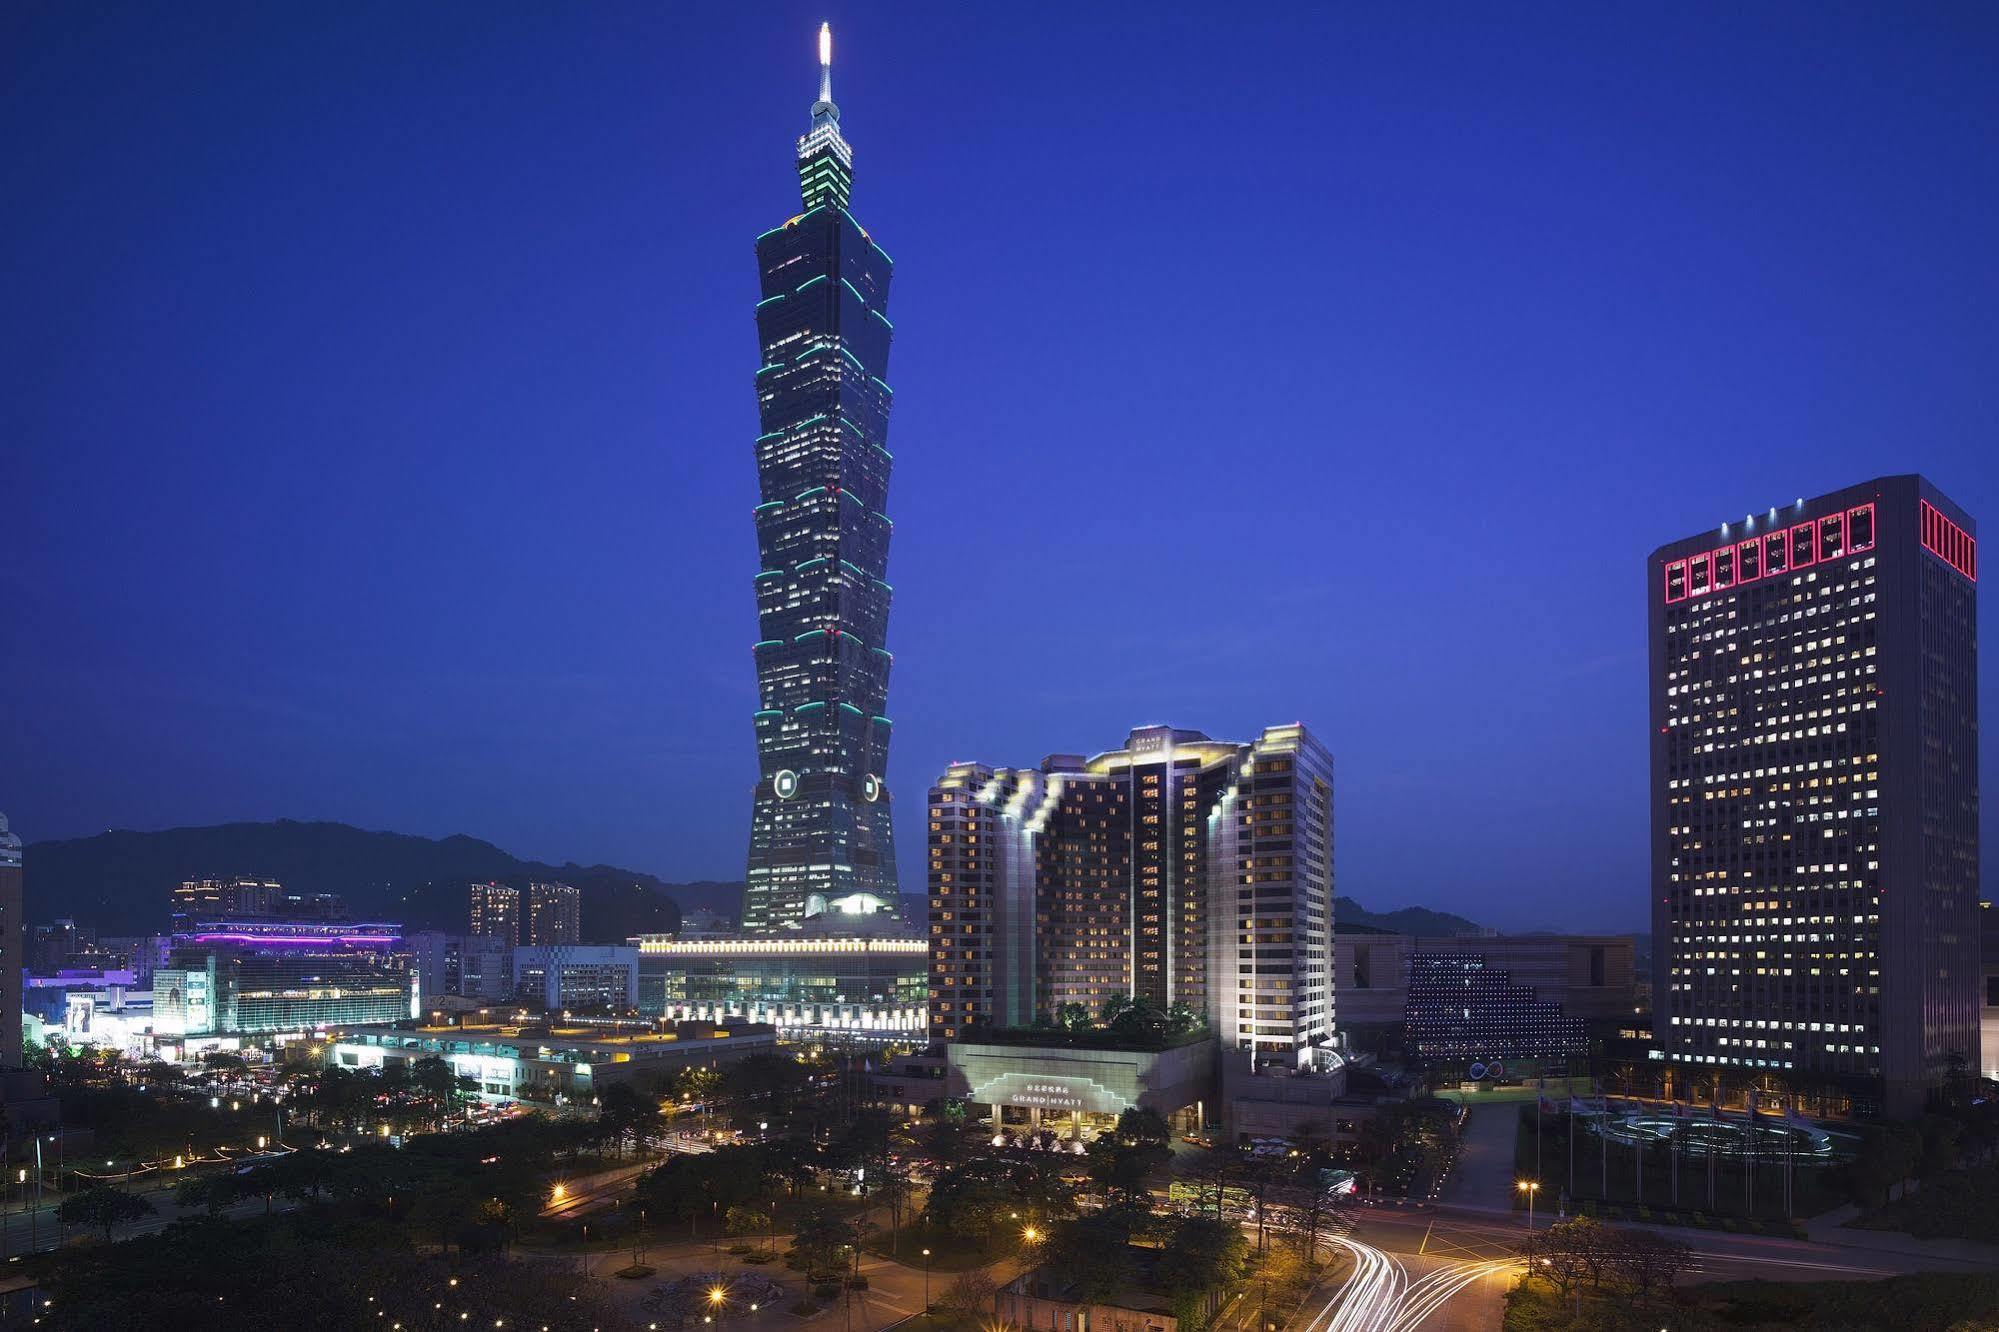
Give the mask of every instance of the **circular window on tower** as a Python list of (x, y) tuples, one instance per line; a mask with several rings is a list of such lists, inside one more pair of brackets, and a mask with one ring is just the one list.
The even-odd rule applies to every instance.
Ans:
[(785, 769), (777, 772), (773, 779), (773, 791), (781, 799), (791, 799), (797, 794), (799, 780), (798, 775), (794, 770)]
[(879, 799), (882, 791), (882, 781), (876, 774), (867, 774), (864, 781), (864, 796), (867, 801), (874, 802)]

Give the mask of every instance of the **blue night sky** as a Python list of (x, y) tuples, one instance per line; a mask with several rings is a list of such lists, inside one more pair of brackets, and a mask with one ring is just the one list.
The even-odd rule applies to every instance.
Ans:
[(1133, 724), (1163, 721), (1231, 737), (1303, 719), (1336, 753), (1339, 889), (1374, 907), (1427, 903), (1504, 927), (1643, 928), (1647, 848), (1643, 557), (1660, 543), (1879, 473), (1921, 470), (1974, 514), (1999, 519), (1998, 11), (1988, 6), (884, 6), (552, 4), (106, 5), (13, 3), (0, 18), (1, 272), (0, 805), (27, 839), (281, 815), (489, 839), (523, 856), (617, 862), (674, 878), (741, 876), (753, 773), (754, 235), (797, 211), (791, 156), (815, 90), (814, 28), (835, 23), (835, 89), (856, 154), (855, 213), (894, 257), (894, 763), (904, 886), (920, 889), (923, 788), (952, 759), (1031, 765), (1047, 752), (1112, 748)]

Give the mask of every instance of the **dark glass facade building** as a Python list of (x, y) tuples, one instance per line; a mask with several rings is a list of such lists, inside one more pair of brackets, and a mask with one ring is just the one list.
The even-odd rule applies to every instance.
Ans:
[(1912, 1109), (1940, 1079), (1953, 1055), (1974, 1061), (1978, 1047), (1978, 825), (1975, 523), (1921, 476), (1883, 477), (1662, 546), (1649, 560), (1655, 1056), (1687, 1070), (1724, 1072), (1739, 1083), (1771, 1074), (1790, 1082), (1847, 1091), (1858, 1108)]
[(13, 1068), (22, 1066), (24, 1046), (22, 1020), (24, 955), (23, 912), (23, 863), (21, 839), (10, 831), (6, 817), (0, 814), (0, 1067)]
[(803, 212), (756, 239), (762, 298), (755, 309), (762, 360), (755, 377), (762, 432), (755, 445), (760, 495), (754, 514), (760, 559), (755, 588), (761, 634), (754, 648), (760, 700), (754, 719), (759, 759), (747, 866), (743, 930), (761, 934), (797, 926), (812, 896), (834, 899), (858, 891), (896, 898), (897, 880), (885, 770), (891, 725), (885, 706), (891, 659), (886, 643), (891, 591), (885, 577), (891, 527), (886, 511), (891, 462), (886, 436), (892, 394), (885, 376), (893, 328), (886, 313), (892, 261), (848, 211), (853, 160), (830, 89), (830, 36), (821, 29), (822, 83), (809, 132), (797, 142)]

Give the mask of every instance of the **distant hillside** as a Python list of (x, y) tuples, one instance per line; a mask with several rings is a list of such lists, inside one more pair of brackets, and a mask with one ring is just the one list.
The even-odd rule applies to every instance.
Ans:
[(1370, 912), (1352, 898), (1335, 897), (1335, 927), (1360, 926), (1394, 933), (1428, 937), (1443, 937), (1484, 933), (1483, 927), (1463, 917), (1422, 907), (1406, 907), (1383, 913)]
[(497, 880), (524, 887), (530, 880), (561, 880), (582, 889), (581, 930), (585, 942), (616, 942), (633, 933), (678, 929), (680, 914), (675, 886), (639, 872), (608, 866), (555, 866), (519, 859), (486, 842), (460, 834), (442, 839), (369, 831), (338, 823), (281, 820), (146, 832), (114, 831), (86, 838), (32, 843), (24, 849), (25, 917), (34, 924), (65, 916), (96, 927), (103, 935), (162, 932), (167, 926), (171, 888), (185, 879), (247, 875), (277, 879), (292, 891), (340, 893), (354, 915), (402, 921), (410, 928), (465, 929), (468, 883)]

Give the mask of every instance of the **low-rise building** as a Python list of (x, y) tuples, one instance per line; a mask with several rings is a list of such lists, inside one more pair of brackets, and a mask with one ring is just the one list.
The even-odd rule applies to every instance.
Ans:
[(1028, 1030), (983, 1032), (979, 1039), (946, 1043), (945, 1094), (960, 1100), (989, 1117), (995, 1133), (1010, 1125), (1081, 1139), (1085, 1130), (1109, 1128), (1126, 1109), (1150, 1108), (1186, 1132), (1201, 1129), (1212, 1114), (1216, 1042), (1207, 1037), (1162, 1044), (1119, 1043), (1109, 1032), (1087, 1032), (1066, 1039), (1057, 1032)]
[(782, 1030), (833, 1031), (888, 1037), (921, 1037), (925, 1031), (928, 945), (922, 938), (822, 936), (807, 930), (792, 935), (690, 939), (667, 935), (642, 935), (631, 940), (639, 955), (639, 1010), (644, 1014), (678, 1020), (767, 1022)]
[[(1025, 1332), (1178, 1332), (1180, 1320), (1173, 1312), (1173, 1300), (1162, 1278), (1161, 1265), (1173, 1259), (1159, 1249), (1131, 1246), (1134, 1281), (1108, 1298), (1084, 1300), (1048, 1267), (1027, 1271), (1002, 1287), (994, 1298), (998, 1324)], [(1210, 1301), (1210, 1313), (1222, 1294), (1216, 1291)]]
[(65, 1041), (72, 1047), (92, 1046), (120, 1052), (133, 1059), (147, 1058), (152, 1052), (153, 1022), (153, 1000), (151, 991), (116, 987), (70, 990), (62, 1029)]
[(415, 997), (400, 925), (382, 922), (242, 919), (200, 923), (178, 936), (165, 964), (154, 970), (154, 1038), (165, 1043), (164, 1054), (188, 1048), (189, 1038), (290, 1035), (348, 1025), (400, 1021), (411, 1017)]
[(547, 1011), (635, 1011), (638, 1006), (639, 949), (629, 946), (563, 944), (515, 948), (512, 958), (516, 996), (540, 1003)]
[(1343, 926), (1333, 945), (1341, 1031), (1352, 1051), (1437, 1065), (1550, 1065), (1582, 1054), (1631, 1019), (1636, 1002), (1634, 941), (1630, 936), (1502, 935), (1419, 937)]
[(434, 1057), (445, 1059), (457, 1074), (475, 1080), (483, 1101), (587, 1099), (615, 1082), (637, 1082), (650, 1087), (683, 1067), (712, 1067), (776, 1048), (773, 1029), (751, 1023), (726, 1027), (686, 1022), (666, 1031), (611, 1032), (585, 1026), (474, 1024), (455, 1026), (402, 1025), (356, 1028), (335, 1033), (323, 1053), (328, 1067), (372, 1069)]

